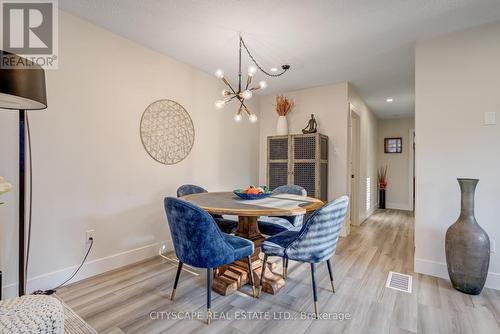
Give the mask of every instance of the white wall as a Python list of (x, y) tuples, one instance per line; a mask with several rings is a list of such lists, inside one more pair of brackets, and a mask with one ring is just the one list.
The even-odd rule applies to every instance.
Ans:
[[(376, 160), (375, 146), (369, 143), (376, 141), (376, 118), (348, 83), (340, 83), (340, 84), (324, 86), (284, 93), (285, 96), (295, 101), (295, 108), (287, 117), (291, 134), (302, 133), (301, 129), (305, 127), (311, 114), (315, 114), (318, 124), (318, 131), (329, 137), (329, 160), (328, 197), (330, 201), (350, 192), (349, 149), (348, 130), (349, 123), (349, 103), (353, 104), (359, 112), (361, 120), (361, 173), (364, 180), (360, 185), (361, 189), (366, 189), (366, 177), (370, 175), (376, 176)], [(270, 95), (259, 98), (261, 119), (260, 126), (260, 183), (266, 184), (267, 136), (276, 135), (276, 129), (277, 115), (274, 109), (275, 101), (275, 95)], [(376, 204), (371, 202), (372, 208), (366, 209), (366, 191), (361, 191), (360, 219), (364, 219), (369, 215)], [(343, 234), (349, 233), (349, 226), (345, 226)]]
[[(85, 230), (95, 229), (95, 246), (80, 278), (154, 255), (160, 242), (170, 239), (164, 216), (163, 201), (164, 196), (175, 196), (176, 187), (184, 183), (193, 183), (202, 185), (210, 190), (226, 190), (255, 183), (258, 175), (258, 140), (259, 125), (246, 122), (234, 123), (232, 109), (217, 111), (213, 106), (222, 89), (217, 79), (63, 12), (59, 16), (60, 53), (59, 70), (46, 71), (49, 108), (42, 112), (30, 112), (33, 142), (34, 179), (33, 234), (29, 273), (30, 289), (53, 287), (67, 277), (81, 260), (85, 247)], [(196, 131), (195, 144), (189, 156), (179, 164), (168, 166), (157, 163), (143, 149), (139, 135), (139, 123), (143, 111), (152, 102), (161, 98), (173, 99), (183, 105), (191, 115)], [(4, 273), (4, 290), (8, 296), (16, 293), (17, 267), (17, 192), (1, 197), (7, 204), (0, 207), (0, 267)], [(0, 112), (0, 174), (17, 185), (17, 114), (13, 112)]]
[[(498, 105), (500, 81), (500, 22), (416, 44), (416, 212), (415, 235), (416, 246), (415, 261), (415, 271), (447, 278), (444, 245), (446, 229), (458, 218), (460, 207), (460, 193), (456, 177), (468, 177), (480, 179), (476, 194), (476, 216), (479, 223), (487, 232), (492, 240), (500, 240), (499, 208), (500, 132), (499, 125), (483, 126), (483, 115), (485, 111), (495, 112), (500, 117)], [(487, 286), (500, 288), (500, 255), (492, 252)]]
[[(378, 164), (377, 159), (377, 144), (378, 124), (376, 116), (368, 107), (353, 87), (349, 84), (348, 89), (348, 99), (354, 111), (360, 118), (360, 173), (359, 192), (360, 196), (359, 203), (359, 222), (361, 223), (373, 213), (377, 207), (377, 168)], [(347, 175), (350, 182), (349, 175)]]
[[(415, 129), (414, 118), (407, 118), (403, 119), (380, 120), (378, 124), (379, 133), (377, 141), (377, 145), (378, 163), (379, 167), (388, 166), (387, 176), (388, 180), (388, 186), (386, 192), (386, 207), (392, 209), (413, 210), (413, 203), (411, 190), (413, 188), (411, 179), (413, 178), (410, 172), (410, 164), (413, 164), (410, 157), (411, 153), (409, 145), (411, 145), (410, 138), (410, 130)], [(402, 153), (394, 153), (392, 154), (384, 153), (384, 138), (402, 137)]]

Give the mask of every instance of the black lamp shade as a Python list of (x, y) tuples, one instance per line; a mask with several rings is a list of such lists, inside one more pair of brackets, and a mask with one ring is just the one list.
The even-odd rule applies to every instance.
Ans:
[(30, 63), (29, 68), (0, 68), (0, 108), (6, 109), (25, 110), (38, 110), (45, 109), (47, 105), (45, 78), (45, 71), (39, 66), (34, 64), (26, 59), (11, 53), (4, 51), (0, 51), (2, 57), (17, 58), (15, 63)]

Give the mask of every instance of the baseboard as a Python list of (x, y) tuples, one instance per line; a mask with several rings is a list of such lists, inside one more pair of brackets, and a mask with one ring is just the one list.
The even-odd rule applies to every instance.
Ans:
[[(449, 277), (447, 269), (446, 263), (444, 263), (423, 259), (415, 258), (414, 265), (414, 271), (418, 273), (424, 274), (441, 278), (449, 280)], [(485, 287), (497, 290), (500, 290), (500, 273), (489, 272), (485, 285)]]
[(395, 209), (400, 210), (411, 211), (413, 210), (411, 206), (412, 205), (410, 205), (406, 203), (388, 203), (390, 202), (386, 203), (386, 208), (389, 209)]
[[(157, 255), (161, 246), (165, 245), (167, 250), (174, 250), (171, 241), (164, 241), (151, 244), (134, 249), (93, 260), (84, 264), (80, 271), (68, 284), (72, 283), (124, 266), (153, 257)], [(78, 266), (77, 265), (36, 276), (28, 279), (27, 286), (27, 292), (30, 293), (37, 290), (46, 290), (54, 287), (63, 282), (72, 275)], [(6, 285), (2, 287), (3, 295), (5, 299), (17, 296), (18, 285), (17, 282)]]

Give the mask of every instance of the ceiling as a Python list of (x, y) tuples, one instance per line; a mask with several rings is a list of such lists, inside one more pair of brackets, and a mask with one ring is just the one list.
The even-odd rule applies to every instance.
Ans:
[[(392, 118), (411, 117), (414, 113), (414, 46), (416, 41), (459, 30), (500, 19), (500, 0), (272, 0), (142, 0), (59, 0), (59, 7), (64, 10), (155, 50), (209, 73), (213, 73), (221, 67), (232, 79), (237, 71), (238, 32), (241, 32), (249, 47), (259, 61), (267, 68), (287, 63), (293, 66), (283, 77), (266, 79), (269, 85), (264, 93), (269, 94), (347, 81), (351, 82), (379, 118)], [(391, 96), (395, 101), (389, 104), (385, 101)]]

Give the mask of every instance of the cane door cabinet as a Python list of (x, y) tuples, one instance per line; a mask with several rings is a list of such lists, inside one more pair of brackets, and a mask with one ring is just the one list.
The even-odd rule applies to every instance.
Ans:
[(269, 136), (267, 139), (267, 184), (271, 191), (281, 185), (291, 184), (298, 185), (306, 189), (309, 196), (319, 199), (323, 201), (327, 201), (328, 193), (328, 137), (319, 133), (312, 134), (302, 134), (279, 136)]

